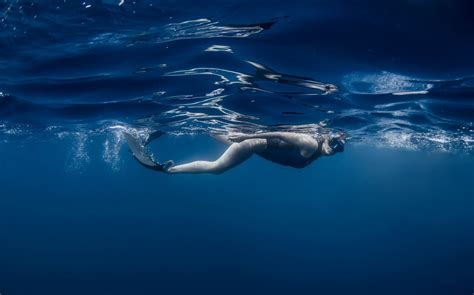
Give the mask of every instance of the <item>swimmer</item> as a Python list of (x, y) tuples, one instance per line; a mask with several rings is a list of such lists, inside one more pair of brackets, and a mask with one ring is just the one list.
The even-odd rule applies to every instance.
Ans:
[(324, 135), (312, 136), (307, 134), (288, 132), (271, 132), (251, 134), (233, 134), (227, 137), (221, 135), (213, 137), (230, 146), (219, 158), (214, 161), (198, 161), (177, 165), (172, 161), (161, 163), (156, 162), (150, 154), (146, 152), (145, 147), (150, 141), (157, 138), (163, 134), (162, 132), (156, 132), (149, 136), (148, 141), (143, 144), (135, 137), (128, 133), (125, 134), (129, 147), (137, 161), (144, 166), (150, 169), (166, 173), (174, 174), (179, 173), (189, 173), (193, 174), (204, 173), (220, 174), (242, 163), (255, 154), (265, 159), (278, 164), (298, 168), (306, 167), (319, 157), (332, 155), (344, 150), (345, 139), (344, 135)]

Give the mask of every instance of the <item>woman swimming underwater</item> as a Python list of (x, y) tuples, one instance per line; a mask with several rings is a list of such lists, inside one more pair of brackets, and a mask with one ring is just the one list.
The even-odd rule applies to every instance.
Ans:
[(146, 152), (145, 147), (148, 143), (162, 135), (164, 133), (159, 131), (152, 134), (144, 144), (129, 133), (125, 133), (128, 144), (134, 156), (140, 164), (150, 169), (166, 173), (207, 173), (220, 174), (242, 163), (248, 159), (255, 153), (265, 159), (278, 164), (298, 168), (306, 167), (319, 157), (332, 155), (336, 153), (344, 151), (345, 137), (341, 134), (334, 135), (328, 134), (311, 136), (307, 134), (290, 132), (272, 132), (249, 134), (232, 134), (226, 137), (221, 135), (213, 135), (220, 141), (225, 143), (230, 146), (219, 158), (214, 161), (198, 161), (177, 165), (172, 161), (161, 163), (155, 161), (150, 154)]

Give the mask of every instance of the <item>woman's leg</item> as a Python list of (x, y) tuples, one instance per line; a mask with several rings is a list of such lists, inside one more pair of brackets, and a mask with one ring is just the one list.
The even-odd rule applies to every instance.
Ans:
[(210, 173), (219, 174), (228, 170), (238, 165), (248, 159), (255, 153), (265, 150), (267, 143), (266, 139), (248, 139), (238, 143), (233, 143), (216, 161), (196, 161), (180, 165), (172, 166), (165, 171), (168, 173)]

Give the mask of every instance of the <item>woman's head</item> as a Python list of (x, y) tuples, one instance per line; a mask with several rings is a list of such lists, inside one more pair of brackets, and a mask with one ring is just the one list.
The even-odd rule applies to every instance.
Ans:
[(345, 139), (345, 135), (341, 133), (337, 133), (339, 134), (328, 134), (323, 136), (322, 145), (321, 149), (323, 154), (326, 155), (332, 155), (339, 152), (343, 152), (344, 151)]

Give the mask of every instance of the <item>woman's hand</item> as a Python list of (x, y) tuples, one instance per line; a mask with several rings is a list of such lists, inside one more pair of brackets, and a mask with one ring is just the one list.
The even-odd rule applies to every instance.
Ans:
[(228, 135), (228, 140), (232, 141), (233, 142), (241, 142), (247, 139), (254, 138), (256, 138), (255, 137), (251, 135), (241, 134), (233, 134), (229, 136)]

